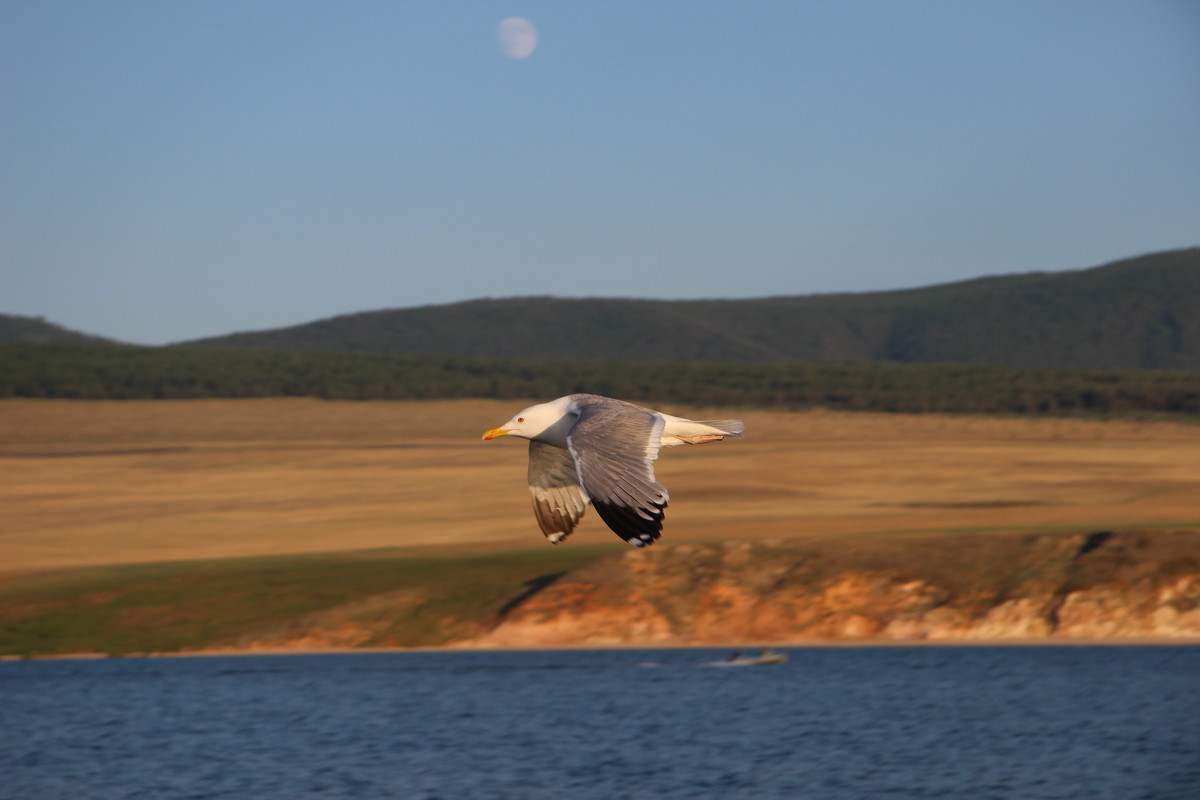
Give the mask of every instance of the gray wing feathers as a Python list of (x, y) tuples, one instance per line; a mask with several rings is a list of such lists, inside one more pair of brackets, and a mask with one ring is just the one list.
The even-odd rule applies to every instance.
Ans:
[(569, 451), (536, 441), (530, 441), (529, 454), (528, 482), (535, 515), (543, 533), (552, 543), (557, 544), (573, 531), (585, 512), (588, 499), (580, 484), (574, 458)]
[(667, 490), (655, 477), (652, 462), (657, 458), (664, 422), (661, 415), (622, 401), (582, 395), (577, 397), (576, 406), (579, 418), (566, 436), (580, 479), (597, 512), (611, 529), (628, 542), (638, 546), (649, 544), (659, 537), (669, 496)]

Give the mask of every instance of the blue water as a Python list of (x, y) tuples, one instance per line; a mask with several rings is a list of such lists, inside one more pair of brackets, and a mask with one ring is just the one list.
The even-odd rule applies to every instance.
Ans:
[(57, 798), (357, 798), (533, 799), (728, 798), (962, 798), (1162, 800), (1200, 798), (1200, 647), (796, 648), (783, 666), (717, 669), (697, 666), (724, 653), (689, 650), (362, 654), (303, 656), (0, 662), (0, 797), (45, 800)]

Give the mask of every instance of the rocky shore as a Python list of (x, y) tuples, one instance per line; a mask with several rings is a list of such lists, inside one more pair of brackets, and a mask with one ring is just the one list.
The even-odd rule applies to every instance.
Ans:
[(1200, 533), (1189, 529), (1051, 534), (969, 534), (889, 535), (755, 542), (721, 542), (668, 545), (615, 554), (544, 581), (499, 614), (487, 633), (454, 643), (466, 647), (512, 647), (715, 644), (738, 641), (779, 643), (926, 641), (1200, 640)]
[(392, 649), (847, 645), (863, 644), (1200, 643), (1200, 529), (1119, 529), (1046, 533), (960, 532), (831, 535), (772, 540), (663, 542), (645, 550), (554, 548), (453, 558), (384, 557), (377, 554), (175, 564), (38, 576), (0, 586), (0, 632), (7, 636), (7, 656), (289, 653)]

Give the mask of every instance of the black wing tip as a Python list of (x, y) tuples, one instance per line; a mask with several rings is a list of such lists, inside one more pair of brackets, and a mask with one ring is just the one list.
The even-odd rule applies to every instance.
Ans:
[(640, 510), (653, 516), (648, 519), (638, 513), (639, 509), (619, 504), (599, 502), (594, 497), (592, 504), (598, 514), (610, 529), (629, 544), (639, 548), (650, 545), (660, 538), (667, 503), (654, 503), (651, 508), (644, 508)]
[(651, 545), (660, 538), (660, 534), (651, 535), (643, 533), (636, 536), (624, 540), (629, 544), (637, 548), (643, 548)]

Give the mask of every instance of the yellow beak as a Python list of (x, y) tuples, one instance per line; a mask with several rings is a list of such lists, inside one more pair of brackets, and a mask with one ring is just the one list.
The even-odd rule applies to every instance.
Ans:
[(508, 435), (511, 429), (495, 428), (485, 432), (482, 437), (483, 440), (490, 440), (498, 437)]

